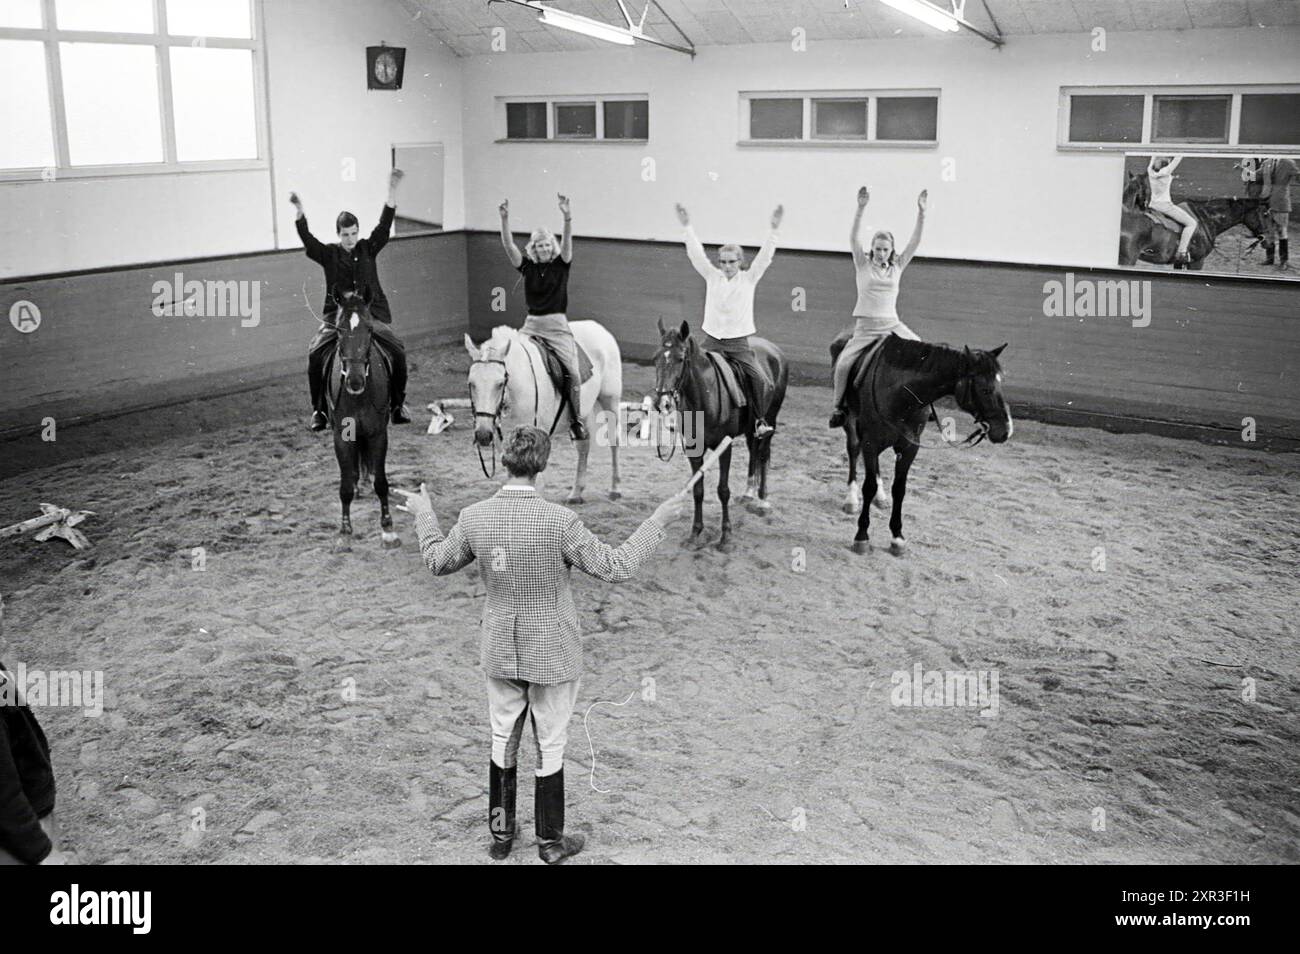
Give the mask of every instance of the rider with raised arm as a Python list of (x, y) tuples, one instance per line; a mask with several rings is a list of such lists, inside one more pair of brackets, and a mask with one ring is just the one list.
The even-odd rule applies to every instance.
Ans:
[(748, 269), (742, 269), (743, 251), (737, 243), (720, 246), (716, 266), (709, 261), (703, 246), (692, 227), (688, 212), (681, 204), (676, 204), (676, 212), (683, 228), (687, 253), (692, 265), (706, 282), (705, 312), (702, 327), (704, 333), (702, 348), (723, 353), (743, 370), (753, 407), (755, 437), (764, 437), (774, 430), (766, 421), (774, 386), (760, 365), (749, 342), (749, 336), (756, 333), (753, 310), (756, 285), (773, 260), (784, 207), (779, 205), (772, 214), (770, 233)]
[(404, 345), (391, 329), (392, 316), (378, 277), (376, 258), (389, 239), (395, 211), (397, 188), (403, 177), (401, 170), (394, 169), (390, 176), (387, 200), (378, 223), (368, 238), (359, 238), (359, 222), (351, 212), (341, 212), (335, 221), (339, 242), (326, 245), (314, 237), (309, 230), (302, 204), (296, 192), (290, 192), (290, 200), (296, 210), (296, 227), (307, 256), (324, 269), (326, 289), (323, 311), (323, 324), (310, 344), (308, 373), (312, 407), (311, 430), (320, 431), (327, 427), (323, 374), (325, 359), (335, 344), (337, 333), (331, 325), (337, 318), (339, 307), (333, 296), (335, 289), (362, 291), (368, 287), (371, 293), (370, 313), (374, 321), (371, 333), (391, 358), (391, 419), (394, 424), (409, 423), (411, 419), (405, 404), (407, 369)]
[(1165, 157), (1153, 155), (1149, 162), (1147, 171), (1151, 194), (1149, 208), (1160, 212), (1179, 223), (1182, 227), (1178, 248), (1174, 261), (1176, 269), (1190, 260), (1189, 246), (1197, 227), (1197, 220), (1190, 213), (1171, 201), (1171, 188), (1173, 173), (1182, 160), (1182, 156)]
[(511, 263), (523, 276), (527, 315), (521, 329), (523, 333), (548, 342), (560, 358), (565, 379), (564, 386), (571, 413), (571, 438), (576, 441), (586, 441), (589, 435), (582, 419), (581, 404), (581, 377), (577, 344), (567, 321), (567, 286), (573, 250), (570, 201), (567, 196), (557, 194), (559, 208), (563, 216), (563, 235), (558, 243), (550, 230), (543, 227), (534, 230), (522, 252), (514, 243), (509, 225), (508, 198), (500, 204), (501, 242)]
[(855, 266), (858, 297), (853, 313), (855, 320), (854, 333), (840, 354), (833, 370), (834, 388), (834, 409), (828, 425), (833, 428), (844, 427), (847, 412), (845, 406), (849, 375), (856, 357), (879, 340), (892, 333), (908, 339), (919, 340), (918, 336), (899, 319), (896, 304), (902, 272), (915, 254), (921, 240), (928, 201), (928, 191), (922, 190), (917, 199), (918, 212), (913, 234), (901, 254), (896, 254), (893, 233), (884, 230), (874, 232), (869, 255), (859, 241), (862, 219), (870, 197), (868, 188), (864, 186), (858, 191), (857, 208), (850, 233), (850, 245)]

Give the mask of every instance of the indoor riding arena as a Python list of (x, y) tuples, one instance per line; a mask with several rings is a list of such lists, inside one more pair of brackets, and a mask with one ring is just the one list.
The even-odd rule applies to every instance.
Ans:
[(1263, 865), (1300, 863), (1300, 690), (1296, 582), (1300, 574), (1300, 270), (1288, 254), (1300, 215), (1300, 3), (1284, 0), (8, 0), (1, 4), (0, 327), (0, 862), (86, 865), (649, 864)]

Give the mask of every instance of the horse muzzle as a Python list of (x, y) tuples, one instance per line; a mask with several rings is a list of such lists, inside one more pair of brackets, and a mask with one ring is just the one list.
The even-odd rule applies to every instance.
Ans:
[(493, 431), (490, 425), (485, 422), (481, 421), (476, 424), (474, 435), (474, 443), (481, 447), (488, 447), (492, 445), (494, 437)]

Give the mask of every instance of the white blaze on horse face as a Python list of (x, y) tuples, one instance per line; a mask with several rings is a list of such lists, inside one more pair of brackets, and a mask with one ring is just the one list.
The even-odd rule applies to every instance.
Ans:
[(358, 326), (360, 321), (359, 316), (356, 312), (353, 312), (350, 319), (349, 325), (351, 329), (355, 331)]

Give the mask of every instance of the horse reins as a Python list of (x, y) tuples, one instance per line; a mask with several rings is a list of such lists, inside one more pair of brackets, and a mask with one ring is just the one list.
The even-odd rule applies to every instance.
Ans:
[[(498, 364), (502, 366), (504, 375), (502, 386), (502, 397), (495, 410), (490, 412), (478, 410), (474, 402), (473, 388), (471, 388), (470, 399), (471, 410), (474, 417), (487, 417), (497, 438), (502, 438), (499, 423), (499, 419), (504, 401), (509, 379), (509, 371), (504, 360), (492, 358), (480, 358), (472, 361), (471, 366), (478, 364)], [(485, 476), (490, 479), (494, 477), (496, 465), (496, 441), (492, 441), (492, 469), (489, 473), (482, 452), (482, 446), (475, 440), (474, 444), (480, 463), (481, 469)]]
[[(682, 368), (674, 387), (669, 391), (657, 391), (660, 397), (666, 394), (672, 396), (674, 408), (679, 418), (679, 425), (682, 416), (681, 403), (681, 392), (689, 367), (689, 354), (684, 354)], [(661, 443), (657, 440), (655, 446), (656, 457), (662, 462), (671, 462), (680, 443), (684, 452), (684, 440), (682, 436), (682, 429), (680, 425), (676, 430), (676, 437), (672, 443), (668, 457), (662, 457)]]

